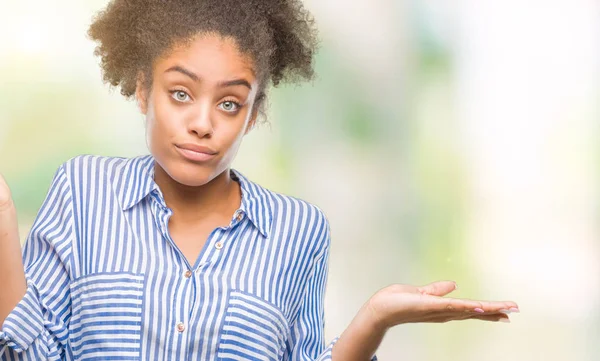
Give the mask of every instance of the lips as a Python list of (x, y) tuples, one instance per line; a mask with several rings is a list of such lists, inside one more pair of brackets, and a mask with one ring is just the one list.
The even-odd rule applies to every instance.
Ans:
[(214, 158), (217, 152), (211, 148), (190, 143), (184, 144), (179, 144), (175, 147), (182, 157), (189, 161), (196, 163), (203, 163), (209, 161)]
[(198, 153), (204, 153), (208, 155), (214, 155), (218, 152), (208, 147), (190, 143), (184, 143), (186, 144), (181, 144), (175, 145), (180, 149), (192, 151)]

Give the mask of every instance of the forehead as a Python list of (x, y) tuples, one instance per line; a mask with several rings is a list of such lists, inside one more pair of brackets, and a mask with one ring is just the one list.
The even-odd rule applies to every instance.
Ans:
[(242, 76), (254, 80), (256, 74), (254, 62), (250, 56), (241, 52), (235, 39), (211, 33), (198, 35), (185, 42), (179, 43), (172, 48), (162, 56), (158, 58), (154, 66), (155, 70), (159, 75), (174, 65), (184, 66), (202, 77), (208, 79), (213, 78), (226, 78)]

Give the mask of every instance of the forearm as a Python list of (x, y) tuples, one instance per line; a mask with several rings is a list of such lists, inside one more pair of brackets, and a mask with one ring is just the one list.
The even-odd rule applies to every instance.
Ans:
[(0, 327), (8, 315), (22, 298), (26, 291), (26, 282), (22, 260), (21, 246), (19, 239), (17, 217), (16, 210), (11, 200), (9, 204), (1, 205), (0, 208), (0, 276), (2, 279), (0, 293)]
[(342, 334), (332, 349), (332, 361), (369, 361), (375, 353), (382, 341), (387, 329), (376, 322), (368, 308), (368, 304), (365, 304), (357, 314), (348, 327)]

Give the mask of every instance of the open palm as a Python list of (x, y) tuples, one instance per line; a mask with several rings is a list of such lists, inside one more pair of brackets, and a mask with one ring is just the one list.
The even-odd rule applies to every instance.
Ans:
[(391, 327), (404, 323), (427, 322), (441, 323), (456, 320), (475, 319), (491, 321), (508, 321), (508, 312), (519, 312), (517, 304), (511, 301), (481, 301), (443, 297), (456, 289), (455, 283), (451, 281), (439, 281), (420, 287), (401, 284), (396, 284), (385, 288), (376, 293), (369, 301), (367, 307), (373, 313), (373, 317), (386, 327)]

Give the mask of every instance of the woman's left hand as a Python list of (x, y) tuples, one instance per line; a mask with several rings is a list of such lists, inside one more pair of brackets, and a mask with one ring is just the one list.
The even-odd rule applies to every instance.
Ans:
[(457, 320), (475, 319), (489, 321), (495, 321), (508, 320), (508, 312), (519, 312), (517, 304), (511, 301), (480, 301), (443, 297), (456, 289), (456, 284), (451, 281), (439, 281), (420, 287), (402, 284), (394, 284), (379, 291), (367, 301), (333, 347), (332, 354), (332, 359), (338, 361), (349, 361), (370, 360), (381, 342), (388, 329), (397, 325), (407, 323), (427, 322), (440, 323)]
[(389, 286), (381, 290), (371, 297), (365, 306), (365, 311), (371, 314), (373, 320), (378, 326), (386, 329), (400, 324), (421, 322), (440, 323), (457, 320), (475, 319), (489, 321), (500, 321), (509, 322), (508, 313), (519, 312), (518, 305), (511, 301), (482, 301), (444, 297), (456, 289), (456, 284), (451, 281), (439, 281), (421, 287), (399, 284)]

